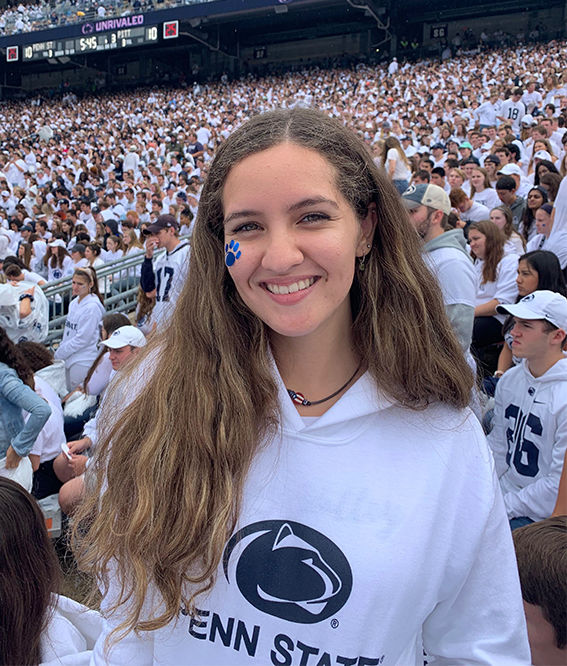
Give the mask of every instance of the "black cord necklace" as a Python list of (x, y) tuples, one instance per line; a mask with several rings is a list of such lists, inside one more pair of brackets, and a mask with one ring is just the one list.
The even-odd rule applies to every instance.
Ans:
[(290, 389), (285, 388), (294, 403), (304, 406), (311, 406), (323, 403), (331, 399), (343, 391), (353, 380), (361, 368), (360, 364), (353, 374), (344, 385), (330, 395), (320, 400), (314, 401), (310, 401), (303, 396), (305, 395)]

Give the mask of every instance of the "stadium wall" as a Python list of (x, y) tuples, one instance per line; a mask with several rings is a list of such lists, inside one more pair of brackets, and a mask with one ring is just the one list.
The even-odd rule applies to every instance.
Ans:
[[(294, 41), (270, 45), (259, 42), (257, 46), (242, 49), (240, 53), (242, 59), (248, 62), (250, 68), (270, 62), (275, 63), (284, 63), (294, 64), (301, 61), (315, 60), (319, 61), (323, 58), (335, 58), (346, 54), (353, 55), (367, 53), (369, 41), (368, 31), (364, 33), (346, 34), (328, 37), (318, 38), (308, 40)], [(265, 49), (265, 56), (257, 58), (258, 51)]]

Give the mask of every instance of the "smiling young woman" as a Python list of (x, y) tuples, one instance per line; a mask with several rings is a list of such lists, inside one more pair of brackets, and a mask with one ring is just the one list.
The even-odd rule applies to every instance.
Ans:
[(67, 388), (70, 392), (75, 389), (82, 383), (98, 353), (97, 348), (99, 326), (105, 313), (104, 302), (98, 288), (98, 282), (94, 268), (90, 267), (76, 269), (72, 278), (72, 291), (73, 299), (70, 304), (63, 337), (61, 342), (55, 353), (55, 358), (65, 361)]
[(155, 335), (137, 363), (107, 396), (101, 421), (105, 423), (90, 494), (76, 523), (81, 562), (102, 580), (107, 627), (95, 650), (94, 663), (292, 664), (318, 653), (322, 663), (423, 663), (422, 649), (451, 661), (491, 664), (505, 658), (511, 663), (528, 663), (529, 656), (509, 530), (480, 426), (468, 408), (473, 378), (447, 320), (438, 286), (421, 258), (419, 242), (393, 185), (378, 171), (366, 146), (340, 123), (312, 110), (293, 109), (256, 116), (232, 134), (217, 152), (203, 190), (193, 236), (189, 275), (169, 327)]

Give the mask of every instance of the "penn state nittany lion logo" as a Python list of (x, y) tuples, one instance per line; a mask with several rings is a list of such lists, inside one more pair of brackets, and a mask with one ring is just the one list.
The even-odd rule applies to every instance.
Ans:
[(321, 533), (307, 526), (293, 521), (277, 520), (255, 522), (238, 531), (229, 541), (223, 554), (223, 569), (228, 582), (235, 583), (245, 599), (257, 609), (270, 615), (293, 622), (307, 624), (317, 623), (330, 617), (344, 606), (352, 590), (352, 571), (344, 554), (333, 542)]

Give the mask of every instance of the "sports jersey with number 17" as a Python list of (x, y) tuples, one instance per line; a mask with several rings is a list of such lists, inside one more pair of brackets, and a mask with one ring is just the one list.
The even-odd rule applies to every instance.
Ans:
[(171, 315), (184, 284), (188, 272), (190, 255), (190, 247), (188, 241), (182, 241), (172, 252), (159, 255), (154, 261), (153, 267), (155, 276), (156, 292), (156, 302), (152, 316), (158, 327), (164, 324)]

